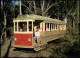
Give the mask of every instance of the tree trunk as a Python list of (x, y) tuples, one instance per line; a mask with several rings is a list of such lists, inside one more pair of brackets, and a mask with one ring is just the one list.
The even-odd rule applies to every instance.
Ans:
[(6, 15), (4, 10), (4, 39), (6, 39), (7, 41), (6, 34)]
[(3, 7), (4, 19), (4, 26), (2, 31), (4, 39), (5, 40), (7, 40), (6, 35), (6, 15), (4, 5), (5, 7), (5, 0), (3, 0)]
[(42, 16), (44, 16), (43, 12), (44, 14), (44, 2), (46, 1), (42, 0), (44, 1), (41, 1), (41, 8)]
[(34, 6), (34, 10), (35, 14), (37, 14), (36, 5), (34, 0), (33, 2)]
[(77, 1), (77, 20), (79, 23), (79, 1)]
[(77, 1), (77, 18), (76, 23), (77, 27), (76, 25), (77, 30), (79, 30), (78, 26), (79, 28), (78, 23), (79, 25), (79, 1)]

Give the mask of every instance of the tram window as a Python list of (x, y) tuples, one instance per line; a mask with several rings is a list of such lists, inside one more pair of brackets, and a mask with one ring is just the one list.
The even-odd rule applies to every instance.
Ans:
[(15, 31), (17, 31), (17, 22), (15, 22)]
[(56, 28), (56, 23), (55, 25), (55, 30)]
[(53, 30), (54, 28), (54, 23), (53, 25)]
[(29, 31), (32, 31), (32, 22), (29, 22)]
[(62, 29), (62, 25), (61, 23), (61, 27)]
[(60, 25), (58, 25), (58, 30), (60, 30)]
[(63, 26), (63, 31), (64, 29), (64, 24)]
[(53, 28), (53, 23), (52, 25), (52, 30)]
[(46, 22), (45, 24), (45, 32), (46, 30)]
[(63, 24), (62, 26), (62, 31), (63, 29)]
[(47, 28), (49, 28), (49, 23), (47, 23)]
[(27, 30), (27, 22), (19, 22), (18, 25), (18, 31), (21, 32), (26, 32)]
[(54, 25), (54, 30), (55, 28), (55, 23)]
[(37, 25), (37, 29), (40, 29), (40, 25)]
[(50, 29), (51, 31), (51, 27), (52, 27), (50, 22)]
[(56, 25), (56, 30), (57, 28), (57, 23)]

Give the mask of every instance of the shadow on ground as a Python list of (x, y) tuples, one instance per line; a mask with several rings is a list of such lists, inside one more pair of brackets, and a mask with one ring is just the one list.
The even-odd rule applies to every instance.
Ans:
[(4, 45), (5, 41), (4, 39), (1, 44), (1, 47)]
[(22, 48), (16, 48), (12, 51), (18, 51), (28, 53), (35, 53), (37, 51), (32, 50), (34, 49)]
[(4, 56), (3, 58), (6, 57), (8, 57), (11, 46), (12, 40), (11, 38), (7, 51)]

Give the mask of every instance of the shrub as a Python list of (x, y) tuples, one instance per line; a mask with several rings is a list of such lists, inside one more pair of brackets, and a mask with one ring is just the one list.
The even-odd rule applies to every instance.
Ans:
[(74, 45), (69, 44), (65, 44), (64, 47), (65, 47), (64, 54), (68, 56), (78, 56), (79, 58), (80, 54), (79, 56), (80, 52), (80, 48), (79, 50), (80, 46), (79, 42), (76, 41), (72, 44)]

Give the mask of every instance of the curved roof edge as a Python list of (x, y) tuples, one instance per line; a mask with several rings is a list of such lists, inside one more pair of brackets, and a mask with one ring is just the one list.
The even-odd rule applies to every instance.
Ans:
[(47, 17), (36, 15), (30, 14), (32, 15), (20, 15), (16, 18), (12, 19), (15, 20), (25, 20), (23, 19), (27, 20), (31, 19), (34, 20), (38, 20), (49, 21), (57, 23), (62, 23), (67, 24), (65, 22), (60, 20)]

